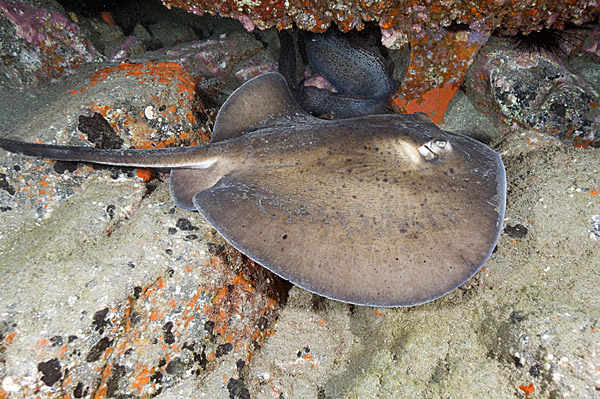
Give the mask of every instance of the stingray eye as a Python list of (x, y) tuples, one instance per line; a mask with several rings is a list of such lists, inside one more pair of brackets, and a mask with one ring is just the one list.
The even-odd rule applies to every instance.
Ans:
[(442, 139), (438, 139), (433, 141), (434, 146), (441, 150), (448, 150), (450, 146), (448, 142), (448, 141)]
[(451, 147), (450, 142), (445, 139), (441, 138), (437, 138), (439, 139), (434, 139), (427, 143), (427, 146), (428, 144), (430, 150), (437, 156), (441, 156), (451, 150)]
[(431, 161), (437, 159), (445, 153), (451, 150), (451, 145), (447, 140), (443, 139), (433, 139), (419, 147), (419, 152), (422, 157), (427, 161)]

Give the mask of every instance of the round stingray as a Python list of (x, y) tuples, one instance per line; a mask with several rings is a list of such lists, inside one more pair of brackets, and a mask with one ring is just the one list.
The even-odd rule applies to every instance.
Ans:
[[(231, 173), (223, 177), (212, 188), (199, 192), (193, 199), (194, 205), (225, 239), (249, 257), (292, 283), (323, 296), (355, 304), (382, 306), (408, 306), (430, 301), (458, 287), (475, 274), (489, 257), (497, 241), (504, 215), (505, 189), (504, 167), (497, 153), (471, 138), (438, 130), (434, 140), (418, 144), (419, 131), (413, 128), (411, 133), (381, 132), (356, 140), (337, 135), (326, 156), (313, 157), (302, 153), (295, 162)], [(353, 129), (370, 128), (370, 120), (344, 122)], [(436, 153), (435, 145), (445, 150)]]

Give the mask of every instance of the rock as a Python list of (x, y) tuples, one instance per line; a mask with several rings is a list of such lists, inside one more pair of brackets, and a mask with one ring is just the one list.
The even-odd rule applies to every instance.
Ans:
[[(280, 280), (227, 246), (197, 213), (178, 210), (169, 197), (168, 184), (155, 179), (147, 184), (132, 170), (67, 165), (15, 155), (0, 158), (0, 268), (6, 277), (0, 304), (3, 316), (0, 331), (3, 341), (3, 362), (9, 375), (2, 375), (3, 387), (21, 397), (30, 397), (43, 390), (50, 397), (60, 397), (67, 391), (78, 397), (93, 395), (121, 396), (134, 392), (143, 398), (175, 387), (191, 374), (203, 374), (247, 360), (272, 331), (277, 312), (289, 287), (277, 285)], [(142, 147), (195, 144), (208, 138), (205, 134), (215, 115), (207, 114), (190, 73), (185, 69), (187, 57), (198, 53), (197, 48), (223, 48), (217, 40), (177, 49), (178, 64), (168, 52), (146, 54), (147, 59), (84, 67), (69, 80), (39, 90), (34, 103), (26, 96), (1, 97), (18, 111), (7, 124), (13, 126), (11, 134), (22, 139), (88, 145), (88, 139), (103, 147)], [(215, 74), (204, 77), (223, 80), (222, 67), (234, 74), (256, 62), (250, 60), (260, 46), (245, 34), (227, 41), (228, 62), (215, 66)]]
[(105, 55), (112, 55), (111, 49), (113, 49), (122, 42), (125, 38), (123, 31), (118, 25), (105, 22), (102, 18), (89, 18), (79, 17), (79, 24), (89, 32), (90, 40), (97, 49)]
[(160, 40), (157, 38), (152, 37), (148, 31), (139, 23), (135, 25), (133, 31), (133, 35), (139, 40), (140, 40), (144, 47), (145, 51), (150, 51), (158, 49), (161, 45)]
[(198, 39), (194, 31), (189, 26), (168, 22), (160, 22), (150, 25), (148, 28), (154, 38), (158, 39), (161, 43), (163, 47), (171, 47), (177, 44), (194, 41)]
[(453, 22), (466, 26), (473, 31), (485, 34), (496, 32), (514, 35), (518, 32), (527, 33), (549, 26), (579, 25), (597, 21), (600, 11), (596, 6), (590, 7), (588, 0), (576, 0), (568, 3), (558, 0), (541, 0), (532, 5), (529, 1), (523, 0), (503, 3), (500, 8), (496, 3), (484, 1), (466, 2), (455, 0), (446, 1), (441, 5), (435, 2), (419, 4), (406, 3), (392, 0), (377, 2), (353, 3), (334, 1), (296, 1), (276, 2), (269, 0), (260, 0), (238, 3), (234, 6), (227, 0), (206, 1), (202, 0), (161, 0), (168, 7), (178, 7), (194, 14), (212, 14), (239, 20), (248, 31), (273, 27), (289, 29), (294, 25), (301, 29), (316, 32), (321, 32), (334, 25), (344, 32), (355, 29), (362, 30), (366, 21), (376, 21), (380, 27), (387, 32), (388, 46), (400, 48), (409, 41), (413, 34), (419, 35), (423, 30), (429, 28), (435, 31), (442, 27), (449, 27)]
[(556, 136), (565, 142), (584, 147), (600, 147), (600, 110), (598, 106), (600, 94), (591, 84), (568, 69), (569, 63), (562, 62), (556, 55), (547, 52), (519, 50), (509, 39), (493, 38), (481, 51), (476, 63), (469, 71), (464, 85), (466, 93), (481, 111), (487, 112), (496, 119), (498, 126), (506, 123), (515, 124), (551, 134)]
[(74, 72), (82, 63), (101, 60), (102, 56), (87, 39), (82, 33), (80, 28), (60, 12), (49, 9), (39, 8), (18, 2), (11, 2), (0, 0), (0, 33), (1, 53), (2, 63), (0, 63), (0, 89), (23, 89), (56, 79)]

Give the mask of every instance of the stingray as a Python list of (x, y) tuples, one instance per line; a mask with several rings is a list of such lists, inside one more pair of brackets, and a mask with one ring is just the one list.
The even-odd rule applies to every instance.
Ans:
[(309, 115), (296, 102), (283, 77), (277, 73), (266, 73), (246, 82), (228, 98), (217, 116), (211, 141), (205, 145), (178, 148), (125, 150), (36, 144), (0, 139), (0, 147), (9, 151), (58, 160), (170, 169), (170, 193), (176, 205), (186, 210), (197, 210), (230, 244), (261, 265), (294, 284), (322, 296), (354, 304), (380, 306), (410, 306), (430, 301), (452, 291), (473, 276), (488, 259), (498, 239), (505, 208), (505, 171), (499, 155), (484, 144), (468, 137), (441, 130), (424, 115), (375, 115), (346, 119), (322, 120)]

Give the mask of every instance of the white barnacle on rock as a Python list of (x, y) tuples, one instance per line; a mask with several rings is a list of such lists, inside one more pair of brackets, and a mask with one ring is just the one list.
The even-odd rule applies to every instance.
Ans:
[(150, 105), (146, 107), (144, 111), (144, 116), (149, 120), (153, 120), (156, 116), (155, 110), (153, 106), (151, 105)]

